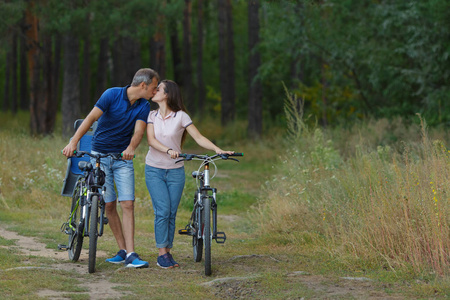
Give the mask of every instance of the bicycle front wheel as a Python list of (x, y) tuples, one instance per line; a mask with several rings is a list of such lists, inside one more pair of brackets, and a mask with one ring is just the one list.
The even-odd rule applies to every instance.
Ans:
[(82, 218), (81, 208), (82, 210), (81, 201), (81, 192), (82, 186), (77, 185), (72, 197), (71, 212), (71, 216), (69, 221), (71, 226), (69, 228), (69, 234), (68, 249), (69, 259), (73, 261), (73, 262), (77, 262), (80, 256), (81, 251), (83, 242), (84, 234), (84, 222)]
[(211, 275), (211, 214), (210, 201), (209, 197), (205, 197), (204, 199), (203, 197), (203, 216), (204, 226), (203, 235), (205, 251), (205, 275), (207, 276)]
[(98, 196), (94, 195), (92, 198), (89, 227), (89, 273), (94, 273), (95, 271), (96, 258), (96, 254), (98, 234)]
[(193, 253), (195, 262), (199, 262), (202, 260), (203, 244), (203, 240), (200, 236), (199, 238), (199, 232), (201, 235), (201, 227), (203, 223), (201, 220), (203, 217), (202, 212), (200, 212), (196, 199), (197, 199), (197, 194), (196, 194), (194, 202), (195, 211), (194, 216), (193, 224), (196, 231), (193, 236), (192, 244), (193, 248)]

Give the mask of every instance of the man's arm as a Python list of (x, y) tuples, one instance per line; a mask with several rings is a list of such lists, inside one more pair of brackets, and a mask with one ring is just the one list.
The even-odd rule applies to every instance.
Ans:
[(82, 123), (75, 133), (71, 140), (68, 144), (63, 150), (63, 154), (67, 157), (71, 157), (76, 149), (78, 143), (85, 133), (87, 132), (94, 122), (98, 120), (103, 113), (104, 112), (97, 107), (94, 107), (88, 115), (83, 121)]
[(122, 158), (125, 160), (129, 160), (133, 159), (135, 154), (135, 150), (139, 145), (141, 141), (145, 131), (147, 123), (141, 120), (137, 120), (136, 122), (134, 134), (132, 138), (128, 147), (122, 152), (123, 156)]

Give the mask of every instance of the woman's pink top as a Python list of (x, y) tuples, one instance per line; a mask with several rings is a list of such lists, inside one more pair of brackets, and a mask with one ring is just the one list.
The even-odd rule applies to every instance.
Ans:
[[(183, 111), (172, 112), (164, 118), (163, 118), (158, 109), (150, 112), (147, 123), (153, 124), (156, 139), (162, 144), (180, 153), (181, 153), (181, 142), (182, 136), (187, 127), (192, 124), (192, 121), (188, 114)], [(146, 159), (146, 164), (153, 167), (164, 169), (171, 169), (183, 167), (183, 162), (175, 163), (176, 159), (171, 159), (170, 155), (164, 152), (159, 151), (151, 147), (150, 146)]]

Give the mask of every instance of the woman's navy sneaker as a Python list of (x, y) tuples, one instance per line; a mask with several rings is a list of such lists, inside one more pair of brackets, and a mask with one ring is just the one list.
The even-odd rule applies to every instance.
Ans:
[(166, 254), (158, 256), (157, 261), (157, 265), (162, 268), (166, 269), (169, 268), (173, 268), (173, 265), (168, 254), (170, 253), (166, 253)]
[(174, 268), (175, 267), (179, 267), (179, 264), (174, 260), (172, 254), (171, 256), (170, 252), (167, 253), (171, 262)]

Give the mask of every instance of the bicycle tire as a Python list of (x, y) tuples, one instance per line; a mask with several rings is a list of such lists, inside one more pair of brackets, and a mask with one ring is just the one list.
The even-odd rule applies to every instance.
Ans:
[(98, 234), (98, 197), (99, 196), (96, 195), (92, 196), (90, 216), (89, 229), (89, 273), (94, 273), (95, 271), (96, 258), (96, 254)]
[[(202, 238), (199, 238), (200, 224), (204, 223), (197, 219), (199, 219), (199, 215), (201, 219), (202, 217), (202, 213), (198, 213), (198, 206), (194, 209), (197, 211), (195, 211), (193, 223), (195, 227), (196, 231), (192, 238), (193, 254), (195, 262), (199, 262), (202, 260), (203, 240)], [(195, 207), (197, 196), (197, 192), (194, 199), (194, 205)]]
[(84, 234), (84, 222), (82, 218), (81, 208), (82, 210), (80, 195), (80, 190), (83, 186), (77, 183), (77, 187), (73, 192), (71, 208), (71, 215), (73, 212), (71, 223), (72, 228), (69, 227), (69, 239), (68, 243), (69, 247), (68, 251), (69, 259), (74, 262), (77, 262), (80, 256), (81, 251), (83, 242)]
[(205, 253), (205, 275), (207, 276), (211, 275), (211, 214), (210, 201), (209, 197), (204, 197), (203, 200), (203, 212), (204, 218), (203, 216), (204, 226), (203, 234)]

